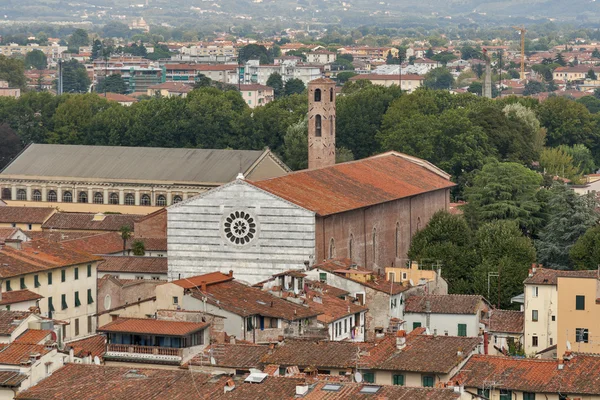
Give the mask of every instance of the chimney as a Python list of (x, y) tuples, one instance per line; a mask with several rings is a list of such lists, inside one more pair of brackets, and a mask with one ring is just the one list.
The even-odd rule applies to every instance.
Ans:
[(303, 385), (297, 385), (296, 388), (296, 396), (303, 396), (308, 393), (309, 387), (309, 386), (305, 384)]
[(406, 347), (406, 331), (404, 330), (399, 330), (396, 335), (396, 346), (398, 350), (401, 350)]
[(23, 249), (22, 248), (21, 243), (23, 242), (19, 239), (6, 239), (5, 244), (5, 245), (13, 248), (19, 250)]
[(431, 307), (430, 300), (426, 298), (425, 303), (425, 312), (427, 313), (431, 313)]
[(207, 283), (206, 281), (202, 281), (201, 280), (200, 285), (202, 291), (206, 291), (207, 289)]
[(233, 277), (233, 270), (230, 270), (228, 274), (229, 277)]
[(236, 337), (235, 335), (231, 335), (230, 337), (229, 335), (229, 343), (232, 344), (236, 344)]
[(227, 393), (233, 391), (235, 388), (235, 384), (234, 380), (230, 378), (227, 381), (225, 384), (224, 389), (224, 393)]

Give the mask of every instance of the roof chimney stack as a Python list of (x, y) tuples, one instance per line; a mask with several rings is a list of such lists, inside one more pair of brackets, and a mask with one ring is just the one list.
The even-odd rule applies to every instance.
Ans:
[(406, 331), (404, 330), (399, 330), (396, 335), (396, 346), (398, 350), (401, 350), (406, 347)]
[(201, 280), (200, 285), (202, 291), (206, 291), (207, 289), (207, 283), (206, 281), (202, 281)]

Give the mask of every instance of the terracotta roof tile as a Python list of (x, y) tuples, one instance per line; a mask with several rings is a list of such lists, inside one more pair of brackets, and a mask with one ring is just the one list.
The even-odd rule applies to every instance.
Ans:
[(23, 381), (27, 380), (28, 376), (19, 372), (15, 371), (0, 371), (0, 387), (19, 387)]
[(38, 224), (43, 224), (52, 214), (56, 212), (56, 208), (46, 207), (17, 207), (7, 206), (5, 207), (0, 207), (0, 223), (15, 223)]
[(17, 338), (15, 339), (13, 343), (29, 344), (33, 344), (37, 345), (38, 344), (43, 345), (47, 340), (51, 339), (54, 333), (52, 330), (48, 330), (28, 329)]
[(450, 372), (472, 353), (476, 349), (479, 344), (479, 338), (467, 337), (440, 336), (426, 335), (419, 335), (407, 339), (406, 347), (403, 349), (394, 353), (387, 359), (377, 365), (377, 369), (435, 373), (446, 374)]
[(218, 272), (212, 272), (214, 273), (209, 273), (192, 277), (176, 280), (171, 282), (185, 289), (200, 288), (203, 283), (210, 285), (233, 280), (231, 276)]
[(340, 383), (341, 387), (338, 391), (323, 390), (324, 386), (331, 382), (318, 382), (312, 390), (306, 395), (302, 397), (307, 400), (340, 400), (347, 399), (360, 400), (383, 399), (408, 400), (455, 400), (460, 398), (460, 394), (450, 389), (424, 388), (393, 386), (378, 386), (381, 388), (374, 394), (370, 394), (360, 393), (365, 386), (375, 386), (375, 385), (352, 383)]
[(211, 394), (211, 400), (270, 400), (295, 399), (296, 390), (296, 386), (304, 383), (304, 379), (299, 379), (267, 376), (260, 384), (256, 384), (243, 382), (236, 382), (235, 390), (224, 394), (223, 388), (218, 392)]
[[(113, 254), (123, 252), (123, 241), (120, 233), (116, 232), (106, 232), (104, 233), (98, 233), (77, 238), (62, 240), (65, 246), (70, 248), (77, 249), (89, 252), (93, 254)], [(134, 237), (126, 242), (126, 249), (130, 250), (134, 241), (140, 241), (144, 243), (144, 247), (146, 251), (167, 251), (167, 242), (166, 238), (136, 238)]]
[(155, 90), (165, 89), (170, 92), (177, 93), (187, 93), (193, 90), (193, 88), (191, 85), (179, 82), (165, 82), (160, 84), (149, 86), (148, 89)]
[(31, 355), (36, 354), (44, 355), (50, 352), (44, 345), (30, 344), (14, 342), (0, 350), (0, 364), (13, 365), (20, 365), (21, 362), (29, 360)]
[(36, 272), (80, 264), (84, 264), (102, 260), (101, 258), (93, 255), (65, 247), (62, 243), (50, 242), (43, 240), (37, 240), (23, 243), (21, 250), (6, 246), (0, 249), (0, 277), (5, 278)]
[(98, 96), (106, 98), (108, 101), (123, 102), (129, 102), (133, 103), (138, 102), (138, 99), (137, 99), (133, 97), (121, 94), (108, 92), (109, 93), (103, 93)]
[(11, 238), (19, 229), (17, 228), (0, 228), (0, 243), (5, 241), (7, 239)]
[(345, 300), (341, 299), (330, 294), (310, 290), (306, 291), (305, 304), (313, 310), (321, 314), (316, 318), (323, 323), (328, 324), (350, 315), (368, 311), (368, 307), (357, 305)]
[(476, 314), (482, 302), (485, 302), (484, 297), (477, 295), (459, 295), (453, 294), (451, 295), (429, 295), (408, 297), (405, 301), (405, 313), (425, 313), (429, 307), (430, 313), (453, 314)]
[(104, 214), (103, 219), (94, 221), (96, 214), (92, 213), (61, 212), (55, 214), (51, 217), (42, 225), (42, 229), (73, 230), (115, 231), (119, 231), (122, 226), (129, 226), (133, 231), (134, 223), (137, 219), (143, 217), (140, 215), (118, 214)]
[(87, 232), (65, 231), (28, 231), (27, 235), (33, 240), (43, 239), (48, 241), (59, 242), (93, 236), (99, 234), (95, 232)]
[(65, 344), (74, 350), (74, 357), (83, 357), (89, 355), (92, 357), (98, 356), (98, 357), (102, 358), (106, 350), (106, 336), (102, 334), (98, 335), (94, 335), (80, 340), (72, 341)]
[(529, 277), (525, 279), (524, 284), (549, 285), (556, 285), (558, 281), (558, 277), (585, 278), (589, 278), (593, 279), (598, 277), (598, 270), (579, 270), (575, 271), (559, 270), (544, 268), (536, 268), (536, 271)]
[(121, 272), (144, 273), (167, 274), (168, 266), (166, 257), (157, 257), (119, 256), (104, 256), (105, 261), (99, 264), (98, 267), (98, 272)]
[(7, 292), (2, 292), (1, 296), (0, 305), (6, 305), (35, 300), (41, 299), (44, 297), (27, 289), (22, 290), (18, 290)]
[(144, 333), (146, 334), (159, 335), (184, 336), (206, 328), (211, 324), (207, 323), (199, 323), (176, 321), (136, 318), (117, 318), (117, 319), (97, 329), (100, 332), (111, 332)]
[(189, 362), (193, 365), (211, 365), (211, 356), (216, 362), (213, 366), (243, 369), (256, 368), (260, 368), (261, 364), (261, 360), (269, 351), (269, 346), (265, 345), (243, 344), (214, 344), (206, 348), (204, 352), (197, 355)]
[(294, 321), (316, 316), (320, 313), (302, 305), (296, 304), (280, 298), (256, 288), (250, 287), (234, 281), (228, 281), (215, 284), (208, 285), (206, 290), (193, 290), (193, 296), (202, 299), (206, 297), (209, 304), (217, 304), (223, 309), (242, 316), (260, 315), (269, 317), (280, 318), (289, 321)]
[(17, 311), (10, 311), (2, 310), (0, 313), (0, 335), (10, 335), (19, 325), (12, 322), (26, 319), (29, 315), (33, 314), (31, 312)]
[(487, 325), (487, 329), (491, 332), (516, 333), (523, 333), (524, 325), (524, 312), (520, 311), (494, 309), (489, 312), (489, 319), (483, 320), (482, 322)]
[(309, 289), (319, 292), (324, 293), (340, 298), (344, 297), (350, 293), (345, 290), (335, 287), (319, 281), (314, 281), (306, 280), (305, 283)]
[(449, 189), (456, 185), (449, 180), (448, 175), (425, 161), (397, 153), (387, 153), (377, 156), (317, 169), (294, 172), (281, 177), (252, 182), (256, 186), (322, 216), (339, 213), (442, 189)]

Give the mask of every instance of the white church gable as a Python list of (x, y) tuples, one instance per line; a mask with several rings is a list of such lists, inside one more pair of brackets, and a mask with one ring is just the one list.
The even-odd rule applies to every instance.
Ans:
[(279, 272), (302, 267), (308, 262), (313, 263), (315, 255), (315, 214), (258, 188), (242, 180), (238, 180), (204, 193), (168, 208), (168, 271), (170, 280), (198, 275), (216, 271), (227, 272), (232, 269), (236, 279), (254, 283), (264, 280)]

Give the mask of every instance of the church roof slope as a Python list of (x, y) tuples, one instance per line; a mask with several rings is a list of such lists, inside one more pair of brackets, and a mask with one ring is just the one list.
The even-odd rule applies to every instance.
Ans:
[(428, 162), (396, 152), (390, 152), (361, 160), (344, 163), (317, 169), (300, 171), (276, 178), (251, 182), (256, 186), (322, 216), (330, 215), (374, 205), (437, 190), (450, 188), (456, 185), (449, 180), (450, 176)]
[(232, 181), (240, 171), (246, 172), (261, 159), (265, 151), (243, 150), (131, 147), (75, 145), (31, 144), (21, 154), (0, 173), (0, 177), (18, 177), (28, 176), (62, 178), (83, 178), (100, 180), (170, 182), (178, 183), (187, 182), (220, 184)]

